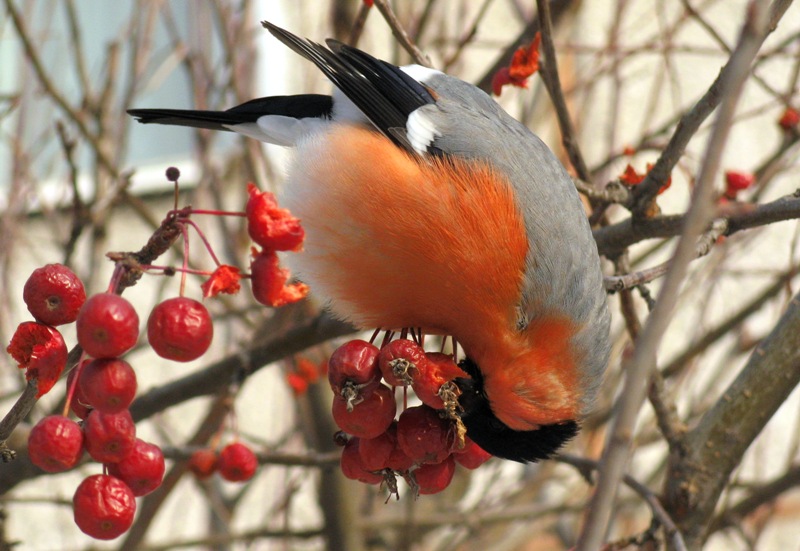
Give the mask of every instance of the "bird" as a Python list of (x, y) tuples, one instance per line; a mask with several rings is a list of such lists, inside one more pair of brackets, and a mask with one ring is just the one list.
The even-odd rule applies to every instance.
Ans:
[(257, 98), (224, 111), (133, 109), (127, 112), (141, 122), (224, 130), (296, 149), (287, 167), (281, 201), (303, 224), (306, 234), (303, 252), (293, 255), (292, 269), (337, 316), (363, 328), (419, 328), (426, 334), (452, 335), (465, 355), (459, 364), (466, 376), (457, 378), (459, 413), (468, 437), (491, 455), (523, 463), (550, 458), (578, 433), (598, 394), (610, 356), (610, 319), (599, 254), (582, 204), (568, 172), (544, 142), (478, 87), (434, 69), (415, 65), (399, 67), (332, 39), (321, 45), (265, 21), (261, 24), (278, 40), (315, 65), (333, 83), (332, 95), (310, 94)]

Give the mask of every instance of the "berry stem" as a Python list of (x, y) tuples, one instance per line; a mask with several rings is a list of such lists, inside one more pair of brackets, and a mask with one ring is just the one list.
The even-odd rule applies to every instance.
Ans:
[(85, 352), (82, 352), (76, 366), (74, 368), (76, 371), (70, 386), (67, 391), (64, 408), (62, 414), (65, 418), (68, 416), (70, 408), (77, 386), (78, 382), (84, 363), (86, 356)]
[(211, 245), (205, 235), (199, 227), (191, 220), (186, 220), (185, 223), (191, 225), (197, 233), (203, 242), (210, 255), (215, 263), (216, 266), (220, 266), (220, 262), (215, 254)]
[(117, 261), (115, 264), (114, 270), (110, 279), (109, 284), (107, 291), (109, 293), (117, 294), (117, 289), (122, 279), (124, 272), (125, 268)]
[(185, 224), (181, 224), (181, 231), (183, 238), (183, 247), (184, 251), (182, 264), (180, 288), (179, 289), (179, 296), (184, 296), (187, 276), (189, 253), (189, 233)]
[(246, 213), (238, 211), (227, 211), (212, 209), (189, 209), (188, 214), (210, 215), (217, 216), (229, 216), (246, 217)]
[(212, 276), (213, 271), (170, 266), (154, 265), (145, 265), (141, 268), (146, 271), (157, 271), (168, 272), (166, 271), (183, 272), (193, 275), (208, 276)]
[(373, 345), (381, 331), (381, 329), (380, 328), (376, 328), (368, 342)]

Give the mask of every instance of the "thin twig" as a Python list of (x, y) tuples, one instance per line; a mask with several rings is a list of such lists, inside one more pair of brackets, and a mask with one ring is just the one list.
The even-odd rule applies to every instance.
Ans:
[(374, 0), (374, 5), (381, 13), (391, 29), (393, 34), (399, 43), (412, 57), (417, 64), (427, 67), (432, 67), (432, 62), (412, 41), (392, 9), (387, 0)]
[[(677, 551), (686, 551), (686, 546), (683, 537), (675, 523), (665, 509), (657, 496), (645, 485), (629, 475), (624, 475), (621, 481), (645, 500), (655, 520), (663, 526), (674, 547)], [(600, 469), (600, 463), (597, 461), (568, 454), (560, 454), (553, 458), (554, 461), (570, 465), (578, 469), (585, 479), (590, 479), (589, 473)]]
[[(666, 274), (672, 261), (670, 260), (656, 266), (635, 272), (614, 276), (604, 276), (604, 284), (607, 291), (621, 291), (625, 289), (633, 288), (652, 281)], [(724, 219), (717, 219), (712, 223), (711, 228), (700, 237), (696, 245), (696, 254), (695, 259), (701, 258), (709, 253), (719, 237), (726, 234), (728, 230), (728, 222)]]
[(591, 180), (591, 176), (581, 153), (576, 134), (566, 103), (560, 81), (552, 35), (552, 23), (549, 4), (549, 0), (537, 0), (538, 15), (541, 28), (541, 47), (546, 61), (541, 68), (540, 72), (556, 111), (562, 138), (562, 142), (572, 165), (575, 169), (579, 178), (587, 182)]

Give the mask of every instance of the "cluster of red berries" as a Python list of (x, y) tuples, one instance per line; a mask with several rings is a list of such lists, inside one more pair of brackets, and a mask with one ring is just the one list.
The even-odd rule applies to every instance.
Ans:
[(246, 482), (254, 476), (258, 466), (258, 460), (254, 452), (245, 444), (237, 441), (227, 445), (218, 452), (212, 448), (203, 448), (192, 453), (188, 463), (188, 468), (198, 480), (204, 480), (210, 477), (214, 472), (218, 472), (223, 479), (232, 482)]
[[(47, 472), (61, 472), (77, 466), (86, 450), (92, 459), (103, 464), (105, 474), (90, 475), (77, 488), (73, 500), (74, 520), (82, 531), (97, 539), (113, 539), (127, 530), (132, 523), (136, 507), (135, 497), (149, 494), (161, 484), (165, 468), (164, 457), (158, 446), (136, 438), (136, 428), (129, 409), (137, 390), (136, 374), (130, 364), (120, 357), (135, 345), (139, 336), (139, 318), (133, 306), (123, 297), (109, 292), (96, 294), (87, 299), (82, 282), (68, 267), (58, 264), (50, 264), (35, 270), (25, 284), (22, 297), (36, 321), (20, 324), (7, 350), (26, 371), (27, 379), (37, 379), (39, 396), (49, 391), (59, 378), (67, 362), (66, 344), (55, 326), (75, 322), (77, 338), (85, 357), (67, 378), (68, 397), (67, 406), (81, 420), (80, 424), (64, 415), (51, 415), (39, 421), (31, 431), (28, 442), (28, 453), (32, 463)], [(184, 297), (177, 297), (157, 304), (148, 320), (149, 344), (158, 355), (176, 361), (191, 361), (206, 352), (214, 334), (210, 316), (202, 303)]]
[[(37, 381), (37, 398), (48, 392), (58, 380), (67, 364), (67, 346), (55, 326), (75, 322), (78, 342), (84, 354), (67, 379), (67, 404), (63, 415), (47, 416), (32, 428), (27, 448), (31, 462), (47, 472), (60, 472), (76, 467), (86, 450), (91, 458), (104, 465), (104, 473), (88, 477), (77, 487), (73, 504), (75, 521), (82, 531), (98, 539), (113, 539), (131, 527), (136, 507), (135, 497), (154, 491), (161, 483), (165, 469), (163, 453), (157, 446), (136, 438), (135, 424), (128, 408), (136, 395), (136, 375), (130, 364), (121, 358), (139, 340), (139, 318), (131, 303), (114, 292), (99, 293), (87, 299), (82, 281), (70, 270), (61, 264), (51, 264), (35, 270), (25, 285), (23, 298), (36, 321), (21, 323), (7, 349), (30, 379)], [(248, 233), (260, 249), (254, 248), (250, 275), (254, 297), (260, 302), (273, 307), (296, 301), (306, 296), (307, 288), (303, 283), (287, 283), (291, 274), (280, 266), (276, 252), (300, 250), (305, 235), (299, 220), (278, 206), (273, 195), (259, 190), (251, 184), (245, 213), (176, 209), (171, 211), (164, 223), (178, 226), (187, 240), (187, 226), (197, 227), (188, 219), (192, 213), (247, 216)], [(147, 321), (148, 343), (159, 356), (184, 363), (198, 358), (208, 350), (213, 337), (212, 320), (204, 304), (181, 295), (164, 301), (154, 307)], [(254, 475), (258, 459), (246, 445), (236, 441), (219, 451), (204, 450), (190, 461), (190, 469), (200, 477), (216, 471), (229, 481), (247, 481)], [(217, 268), (202, 286), (205, 297), (239, 291), (240, 269), (217, 262)], [(179, 171), (173, 168), (167, 170), (168, 179), (177, 183)], [(79, 423), (67, 417), (69, 409), (80, 419)], [(110, 289), (122, 269), (118, 265)], [(141, 266), (145, 270), (160, 268), (153, 266)], [(188, 272), (185, 258), (183, 272)]]
[[(456, 463), (470, 469), (477, 468), (491, 456), (467, 438), (457, 413), (458, 390), (452, 379), (466, 375), (447, 354), (426, 352), (412, 340), (397, 339), (380, 348), (361, 340), (348, 341), (330, 356), (328, 375), (334, 394), (332, 409), (334, 421), (347, 435), (341, 459), (342, 472), (349, 478), (370, 484), (385, 482), (394, 489), (396, 476), (402, 476), (415, 491), (421, 494), (433, 494), (444, 490), (453, 478)], [(423, 405), (404, 408), (396, 421), (397, 404), (394, 391), (397, 387), (412, 388)]]

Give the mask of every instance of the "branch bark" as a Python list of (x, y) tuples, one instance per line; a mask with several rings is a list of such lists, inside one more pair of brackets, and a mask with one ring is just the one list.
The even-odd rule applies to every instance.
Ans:
[(691, 548), (700, 548), (708, 533), (708, 526), (719, 497), (735, 467), (739, 464), (744, 453), (776, 411), (800, 382), (800, 295), (795, 295), (787, 310), (769, 336), (757, 346), (743, 370), (712, 408), (702, 416), (698, 425), (686, 435), (686, 456), (671, 455), (666, 478), (665, 503), (684, 533)]

